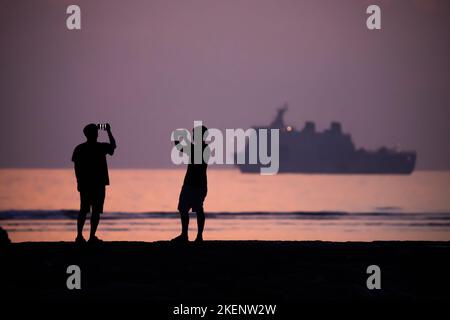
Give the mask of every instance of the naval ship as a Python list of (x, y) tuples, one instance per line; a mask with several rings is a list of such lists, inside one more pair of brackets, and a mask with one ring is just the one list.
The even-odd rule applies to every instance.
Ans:
[[(416, 156), (416, 151), (402, 151), (392, 148), (382, 147), (377, 150), (370, 151), (363, 148), (356, 148), (350, 135), (342, 132), (342, 128), (340, 122), (332, 122), (330, 128), (317, 133), (314, 122), (306, 122), (303, 129), (297, 131), (293, 126), (284, 124), (284, 115), (288, 108), (287, 103), (281, 108), (279, 108), (276, 117), (268, 127), (254, 127), (258, 139), (259, 129), (279, 129), (279, 173), (315, 173), (338, 174), (411, 174), (415, 168)], [(258, 164), (236, 164), (242, 173), (259, 173), (261, 166), (258, 155)], [(244, 151), (247, 156), (249, 145), (247, 140)]]

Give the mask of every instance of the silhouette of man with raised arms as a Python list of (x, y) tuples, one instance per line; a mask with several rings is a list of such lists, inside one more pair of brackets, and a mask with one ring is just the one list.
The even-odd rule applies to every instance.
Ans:
[(100, 214), (103, 213), (103, 208), (105, 196), (105, 186), (109, 184), (109, 180), (106, 154), (113, 155), (116, 148), (116, 142), (111, 132), (111, 128), (109, 124), (103, 125), (109, 137), (109, 143), (103, 143), (97, 142), (99, 125), (91, 123), (84, 127), (83, 132), (87, 139), (87, 141), (77, 146), (74, 150), (72, 158), (74, 166), (77, 182), (77, 189), (80, 194), (80, 209), (77, 222), (77, 232), (76, 243), (86, 243), (82, 233), (86, 218), (87, 213), (91, 211), (91, 226), (89, 243), (97, 243), (103, 241), (98, 238), (95, 235), (100, 219)]
[[(190, 160), (188, 165), (183, 184), (179, 197), (178, 208), (180, 215), (182, 230), (180, 235), (171, 240), (177, 242), (188, 242), (189, 210), (196, 211), (198, 232), (195, 242), (203, 242), (203, 233), (205, 221), (205, 217), (203, 203), (207, 194), (207, 171), (209, 151), (208, 145), (204, 142), (205, 134), (208, 129), (204, 126), (198, 126), (193, 129), (194, 144), (188, 141), (188, 146), (182, 146), (179, 141), (174, 141), (177, 149), (187, 154)], [(201, 144), (201, 153), (197, 162), (195, 160), (195, 148), (197, 144)], [(195, 139), (198, 135), (199, 139)], [(207, 158), (205, 162), (205, 157)]]

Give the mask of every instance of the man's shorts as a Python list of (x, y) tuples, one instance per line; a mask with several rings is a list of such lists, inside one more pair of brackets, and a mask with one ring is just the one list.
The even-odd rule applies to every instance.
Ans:
[[(85, 189), (80, 190), (80, 212), (86, 213), (91, 211), (93, 213), (103, 213), (103, 208), (105, 197), (105, 186), (100, 186), (96, 187), (92, 187)], [(92, 211), (90, 210), (92, 206)]]
[(207, 194), (207, 188), (196, 187), (190, 186), (186, 186), (184, 185), (180, 193), (179, 197), (178, 210), (181, 212), (188, 212), (192, 209), (193, 212), (198, 212), (199, 210), (203, 210), (203, 203), (205, 198)]

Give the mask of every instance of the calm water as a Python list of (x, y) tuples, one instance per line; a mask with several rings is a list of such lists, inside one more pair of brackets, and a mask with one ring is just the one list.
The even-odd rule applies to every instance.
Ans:
[[(410, 176), (344, 175), (317, 175), (285, 174), (273, 176), (245, 175), (236, 170), (209, 170), (209, 190), (205, 205), (208, 214), (205, 239), (318, 240), (351, 241), (392, 240), (450, 240), (450, 172), (417, 172)], [(40, 241), (73, 240), (75, 233), (75, 221), (78, 199), (73, 171), (69, 169), (13, 169), (2, 169), (0, 173), (0, 225), (8, 231), (13, 241)], [(99, 236), (107, 240), (168, 240), (179, 232), (179, 223), (175, 213), (184, 170), (110, 170), (111, 185), (107, 190), (104, 218), (100, 225)], [(195, 215), (192, 215), (191, 230), (194, 238), (196, 229)]]

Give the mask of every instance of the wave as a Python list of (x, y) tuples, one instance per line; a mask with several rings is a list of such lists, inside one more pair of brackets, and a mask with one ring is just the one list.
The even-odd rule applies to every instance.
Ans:
[[(445, 212), (439, 213), (415, 213), (393, 212), (368, 212), (356, 213), (333, 211), (306, 212), (300, 211), (298, 212), (208, 212), (206, 216), (210, 219), (279, 219), (322, 220), (355, 219), (375, 219), (416, 220), (420, 221), (427, 220), (450, 220), (450, 213)], [(73, 220), (77, 218), (78, 214), (78, 210), (7, 210), (5, 211), (0, 211), (0, 220)], [(144, 212), (140, 213), (130, 212), (108, 212), (101, 215), (103, 220), (129, 220), (152, 219), (174, 219), (179, 217), (179, 212)]]

